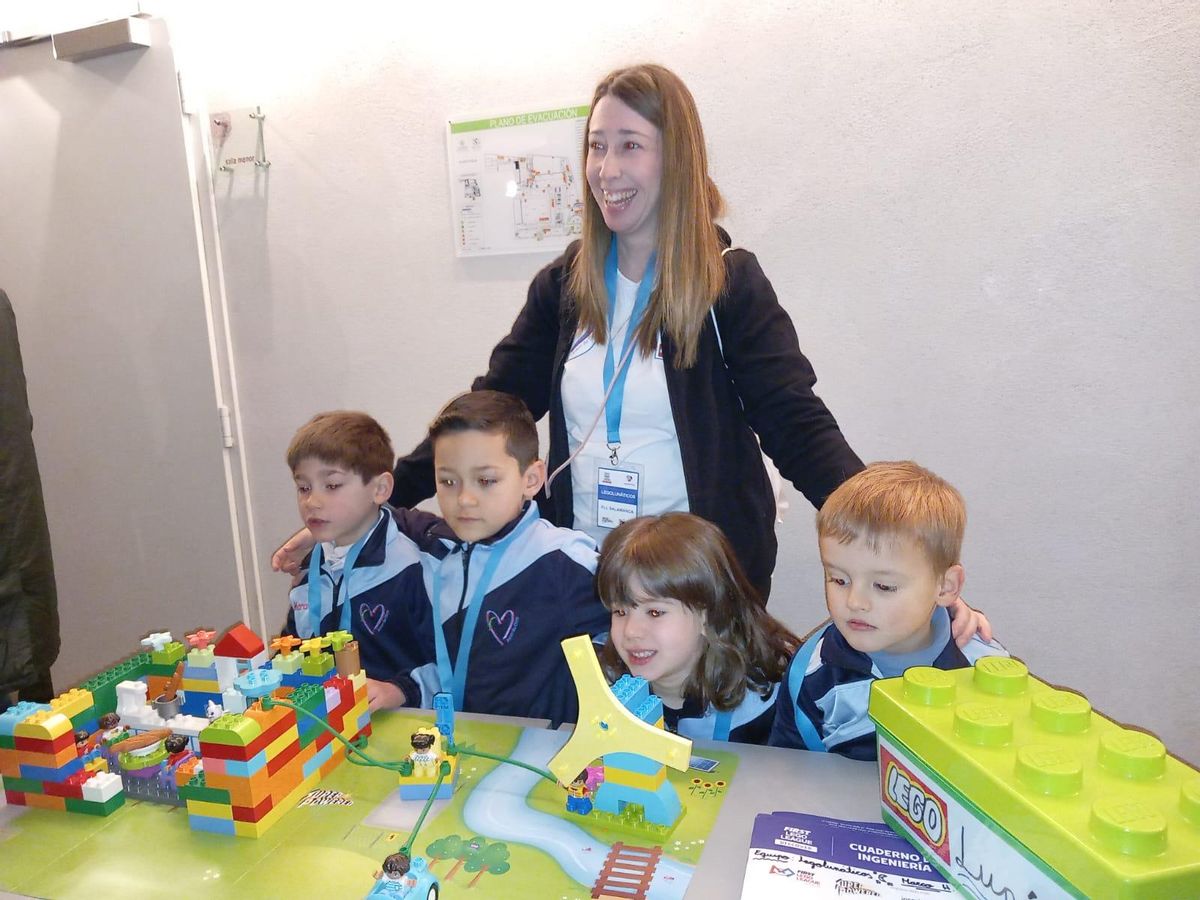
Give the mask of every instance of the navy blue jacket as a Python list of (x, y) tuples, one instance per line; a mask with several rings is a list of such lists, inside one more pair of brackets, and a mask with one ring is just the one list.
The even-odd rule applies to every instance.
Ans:
[[(817, 376), (800, 349), (794, 326), (753, 254), (739, 249), (725, 254), (727, 287), (701, 329), (695, 366), (683, 370), (674, 365), (676, 346), (665, 334), (662, 343), (667, 389), (678, 438), (690, 511), (718, 525), (730, 541), (752, 584), (766, 601), (777, 554), (774, 495), (758, 446), (817, 509), (834, 489), (863, 466), (842, 435), (832, 414), (813, 390)], [(493, 350), (487, 373), (473, 382), (473, 390), (494, 389), (520, 396), (537, 420), (550, 414), (548, 468), (552, 471), (568, 458), (569, 449), (560, 384), (568, 352), (578, 328), (577, 310), (566, 290), (566, 280), (579, 243), (575, 243), (560, 257), (540, 271), (530, 285), (527, 301), (508, 334)], [(435, 493), (431, 445), (427, 440), (396, 464), (392, 504), (411, 506)], [(566, 473), (555, 480), (551, 498), (539, 494), (543, 515), (557, 525), (573, 524), (572, 480)], [(718, 228), (722, 241), (728, 246), (729, 236)]]
[[(550, 719), (554, 724), (577, 720), (577, 694), (560, 643), (567, 637), (585, 633), (594, 637), (608, 632), (610, 616), (594, 593), (597, 550), (591, 538), (581, 532), (555, 527), (541, 518), (536, 504), (528, 503), (521, 515), (490, 539), (473, 543), (459, 541), (442, 518), (422, 511), (402, 509), (389, 511), (388, 547), (395, 527), (395, 549), (378, 584), (364, 583), (369, 593), (360, 596), (357, 570), (380, 556), (368, 556), (376, 537), (368, 538), (351, 581), (353, 632), (363, 645), (363, 665), (370, 677), (394, 682), (404, 691), (407, 706), (431, 708), (434, 694), (451, 686), (440, 683), (434, 631), (436, 620), (444, 629), (450, 663), (457, 666), (460, 640), (469, 605), (491, 554), (504, 553), (487, 588), (472, 637), (462, 710), (474, 712)], [(431, 599), (436, 578), (441, 596), (436, 617)], [(336, 629), (337, 615), (331, 610), (328, 620)]]
[[(872, 656), (853, 649), (833, 624), (804, 643), (790, 663), (779, 693), (774, 723), (769, 742), (772, 746), (825, 750), (859, 760), (877, 759), (874, 725), (867, 712), (871, 682), (878, 678), (898, 676), (910, 666), (924, 665), (946, 670), (968, 667), (980, 657), (990, 655), (1009, 656), (1008, 652), (996, 642), (987, 643), (974, 636), (965, 648), (958, 648), (951, 634), (949, 614), (939, 606), (933, 613), (934, 639), (926, 650), (904, 655), (882, 653)], [(808, 747), (797, 719), (802, 716), (809, 722), (823, 746)], [(807, 659), (805, 672), (797, 669)]]

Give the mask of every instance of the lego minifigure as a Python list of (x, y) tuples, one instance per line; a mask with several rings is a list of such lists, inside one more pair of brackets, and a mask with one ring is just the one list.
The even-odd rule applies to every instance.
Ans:
[(578, 774), (567, 788), (566, 811), (586, 815), (592, 811), (593, 806), (591, 798), (592, 791), (588, 787), (589, 772), (585, 769)]
[(431, 778), (436, 777), (437, 767), (441, 757), (436, 746), (437, 742), (437, 733), (432, 729), (421, 729), (411, 735), (411, 744), (414, 750), (408, 755), (413, 764), (415, 776)]

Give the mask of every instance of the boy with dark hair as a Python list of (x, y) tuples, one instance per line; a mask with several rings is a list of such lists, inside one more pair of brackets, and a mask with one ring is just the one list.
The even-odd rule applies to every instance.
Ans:
[(834, 752), (857, 759), (876, 759), (875, 730), (866, 710), (872, 680), (897, 676), (914, 665), (950, 669), (969, 666), (984, 655), (1009, 655), (1001, 645), (974, 637), (961, 650), (951, 635), (948, 608), (958, 600), (965, 577), (960, 555), (967, 514), (961, 495), (950, 484), (924, 468), (908, 461), (875, 463), (848, 479), (825, 501), (816, 518), (821, 559), (826, 575), (825, 593), (832, 624), (808, 639), (792, 659), (779, 694), (770, 745)]
[[(361, 589), (375, 592), (364, 600), (354, 582), (350, 585), (352, 632), (382, 647), (382, 659), (374, 671), (364, 655), (364, 669), (377, 680), (371, 700), (373, 709), (431, 705), (435, 692), (452, 692), (456, 709), (573, 722), (577, 714), (577, 696), (558, 642), (577, 633), (601, 634), (607, 630), (608, 614), (595, 596), (593, 580), (598, 550), (585, 534), (553, 526), (540, 518), (532, 499), (545, 481), (545, 465), (537, 456), (538, 437), (532, 418), (519, 398), (489, 390), (461, 395), (446, 406), (430, 426), (441, 518), (419, 510), (385, 510), (389, 533), (395, 527), (398, 570), (385, 589), (368, 578)], [(375, 496), (381, 505), (388, 494), (381, 483)], [(307, 588), (303, 581), (292, 595)], [(313, 523), (323, 528), (321, 515)]]

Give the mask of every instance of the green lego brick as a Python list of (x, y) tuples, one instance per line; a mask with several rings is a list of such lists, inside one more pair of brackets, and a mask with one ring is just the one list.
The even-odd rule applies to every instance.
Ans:
[(179, 798), (183, 800), (194, 800), (229, 805), (231, 801), (230, 793), (226, 790), (207, 787), (203, 771), (193, 776), (186, 784), (179, 787), (178, 792)]
[(96, 721), (100, 717), (94, 706), (90, 706), (70, 718), (73, 730), (78, 730), (88, 724)]
[(227, 713), (217, 718), (199, 733), (199, 741), (238, 747), (246, 747), (255, 740), (262, 732), (261, 726), (254, 720), (237, 713)]
[(66, 810), (98, 816), (107, 816), (124, 804), (126, 795), (122, 792), (106, 801), (100, 802), (68, 797), (65, 800)]
[(187, 651), (183, 644), (179, 642), (171, 642), (164, 646), (163, 650), (151, 652), (151, 663), (156, 666), (169, 666), (172, 672), (179, 661), (183, 659), (186, 655)]
[(161, 742), (156, 748), (149, 753), (138, 755), (128, 752), (123, 752), (118, 755), (118, 761), (122, 770), (129, 771), (134, 771), (156, 765), (166, 760), (168, 755), (164, 746)]
[[(991, 656), (964, 670), (911, 669), (901, 677), (874, 682), (868, 709), (882, 739), (889, 737), (1000, 832), (1039, 868), (1057, 873), (1082, 895), (1124, 897), (1200, 896), (1200, 772), (1166, 753), (1162, 743), (1149, 734), (1124, 727), (1094, 712), (1085, 697), (1039, 682), (1019, 660)], [(889, 765), (881, 752), (881, 766)]]
[(335, 664), (332, 654), (322, 653), (306, 655), (301, 664), (301, 671), (306, 675), (319, 677), (333, 671)]
[(11, 750), (15, 750), (15, 737), (11, 735), (0, 734), (0, 750), (6, 749)]
[(4, 776), (0, 776), (3, 780), (4, 789), (25, 793), (45, 794), (44, 783), (39, 780), (9, 776)]

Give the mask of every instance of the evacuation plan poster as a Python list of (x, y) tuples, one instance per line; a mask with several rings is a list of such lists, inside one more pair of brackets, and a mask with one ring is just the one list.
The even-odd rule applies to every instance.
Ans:
[(581, 164), (588, 105), (514, 113), (494, 117), (448, 121), (447, 132), (451, 203), (456, 254), (461, 257), (533, 252), (561, 252), (581, 231), (583, 191), (587, 189)]

